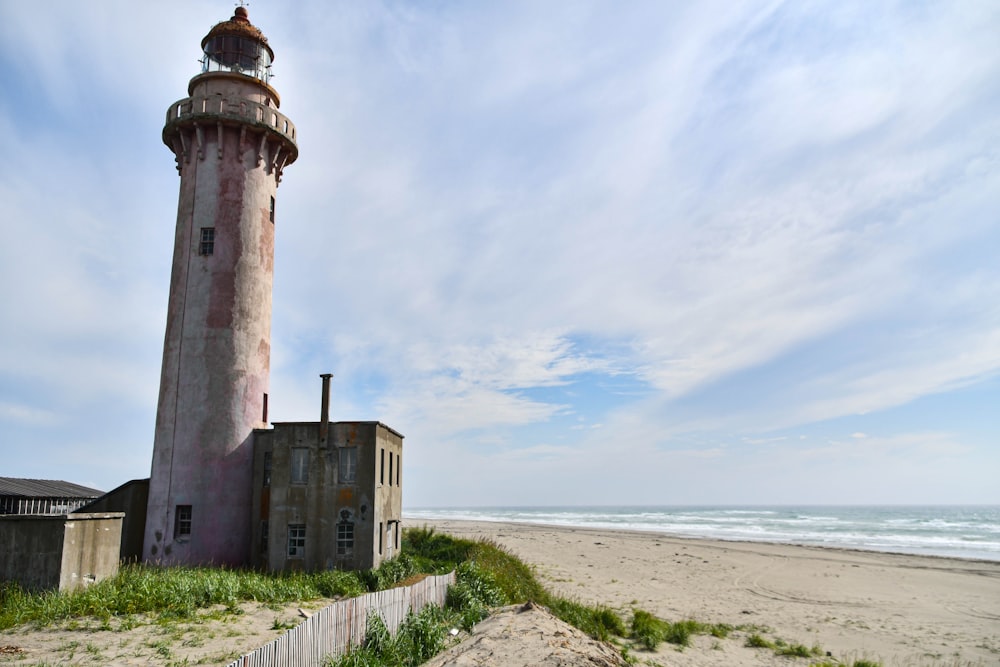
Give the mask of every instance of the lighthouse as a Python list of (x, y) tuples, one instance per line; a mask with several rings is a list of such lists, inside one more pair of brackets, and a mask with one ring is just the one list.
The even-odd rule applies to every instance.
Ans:
[(175, 157), (180, 182), (172, 267), (143, 550), (144, 561), (166, 564), (243, 565), (250, 559), (254, 429), (267, 427), (274, 244), (277, 221), (276, 193), (284, 168), (298, 156), (295, 126), (279, 111), (280, 97), (270, 83), (273, 52), (262, 32), (250, 22), (245, 7), (236, 7), (233, 17), (214, 26), (202, 41), (202, 71), (189, 81), (188, 96), (169, 106), (162, 138)]

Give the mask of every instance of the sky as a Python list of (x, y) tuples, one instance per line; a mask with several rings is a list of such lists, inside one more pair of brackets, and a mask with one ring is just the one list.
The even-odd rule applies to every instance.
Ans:
[[(248, 11), (275, 51), (273, 84), (297, 130), (301, 157), (284, 171), (277, 198), (270, 416), (275, 421), (319, 420), (321, 372), (333, 373), (332, 420), (380, 420), (404, 435), (404, 507), (537, 505), (1000, 503), (1000, 6), (995, 2), (613, 2), (351, 2), (254, 0)], [(233, 2), (42, 2), (0, 2), (0, 202), (0, 476), (61, 479), (106, 490), (149, 473), (179, 181), (172, 154), (160, 141), (166, 111), (200, 70), (200, 40), (214, 24), (232, 16)]]

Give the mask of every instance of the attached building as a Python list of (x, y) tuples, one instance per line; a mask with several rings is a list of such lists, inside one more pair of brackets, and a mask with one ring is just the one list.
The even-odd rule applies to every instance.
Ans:
[(403, 436), (384, 424), (373, 421), (346, 421), (329, 423), (321, 422), (274, 423), (273, 429), (255, 431), (253, 551), (255, 566), (270, 570), (372, 569), (399, 552), (401, 537), (402, 476), (401, 465)]

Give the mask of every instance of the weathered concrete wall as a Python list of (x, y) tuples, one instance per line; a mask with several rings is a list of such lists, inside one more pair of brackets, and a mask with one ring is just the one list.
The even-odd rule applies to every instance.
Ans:
[(119, 567), (119, 555), (121, 542), (123, 513), (89, 513), (68, 515), (65, 527), (59, 584), (60, 590), (69, 590), (98, 582), (116, 574)]
[(121, 531), (122, 537), (119, 557), (121, 562), (141, 562), (146, 521), (146, 515), (148, 500), (149, 478), (130, 481), (105, 494), (79, 510), (80, 513), (93, 513), (120, 512), (124, 513)]
[[(269, 88), (250, 78), (221, 74), (203, 74), (192, 80), (191, 98), (169, 115), (163, 138), (176, 154), (181, 178), (172, 272), (144, 543), (144, 560), (161, 563), (243, 565), (251, 558), (252, 430), (267, 426), (264, 411), (269, 384), (270, 332), (275, 223), (271, 219), (271, 209), (282, 167), (296, 152), (284, 126), (267, 129), (277, 115), (257, 121), (243, 113), (244, 109), (277, 108)], [(175, 535), (175, 510), (182, 505), (191, 505), (190, 535)], [(199, 254), (202, 228), (215, 229), (213, 254)]]
[(380, 424), (376, 432), (375, 462), (374, 479), (376, 516), (378, 521), (372, 556), (373, 562), (377, 564), (396, 555), (401, 547), (402, 511), (402, 436)]
[(36, 590), (57, 589), (66, 590), (96, 582), (113, 575), (118, 571), (123, 513), (88, 513), (59, 516), (0, 516), (0, 580), (15, 581), (27, 589)]
[(19, 583), (22, 587), (32, 590), (41, 590), (59, 588), (66, 516), (10, 515), (0, 517), (0, 579)]
[[(395, 466), (401, 463), (402, 436), (378, 422), (331, 422), (325, 445), (320, 438), (320, 423), (275, 423), (273, 431), (258, 431), (256, 445), (257, 452), (254, 479), (254, 553), (258, 555), (254, 565), (274, 570), (370, 569), (397, 552), (399, 521), (401, 514), (401, 474)], [(356, 475), (353, 482), (343, 483), (340, 477), (340, 454), (344, 448), (354, 448), (356, 455)], [(306, 526), (305, 553), (291, 556), (288, 547), (288, 528), (292, 524)], [(308, 477), (305, 483), (292, 482), (292, 458), (294, 449), (304, 450), (308, 457)], [(345, 522), (353, 526), (353, 546), (350, 554), (338, 554), (338, 525)], [(264, 485), (264, 460), (270, 454), (270, 485)], [(393, 474), (391, 487), (388, 478), (388, 450), (392, 450)], [(268, 536), (266, 549), (262, 538), (264, 520)], [(392, 541), (387, 541), (387, 531), (391, 531)]]

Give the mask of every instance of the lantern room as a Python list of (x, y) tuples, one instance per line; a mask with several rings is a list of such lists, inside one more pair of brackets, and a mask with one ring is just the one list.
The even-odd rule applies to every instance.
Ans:
[(232, 19), (216, 24), (201, 42), (204, 55), (202, 62), (202, 72), (229, 72), (253, 77), (267, 84), (271, 76), (271, 65), (274, 55), (261, 31), (250, 23), (246, 8), (241, 6), (236, 8)]

